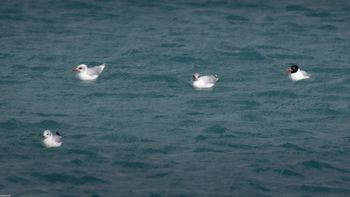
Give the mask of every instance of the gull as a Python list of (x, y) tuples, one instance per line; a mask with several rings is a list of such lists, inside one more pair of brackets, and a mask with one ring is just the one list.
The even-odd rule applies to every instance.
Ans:
[(77, 72), (76, 77), (81, 80), (86, 81), (92, 81), (97, 79), (100, 75), (104, 69), (106, 65), (107, 64), (104, 64), (97, 66), (89, 68), (84, 64), (80, 64), (74, 69), (73, 70), (73, 71)]
[(212, 88), (218, 80), (218, 76), (216, 75), (210, 75), (202, 76), (198, 73), (195, 73), (192, 77), (192, 84), (195, 88), (204, 89)]
[(43, 143), (47, 148), (56, 147), (60, 147), (62, 144), (62, 137), (59, 132), (56, 132), (56, 135), (53, 135), (51, 131), (47, 129), (47, 130), (44, 131), (42, 136), (43, 138)]
[(288, 68), (287, 72), (289, 73), (289, 78), (293, 81), (297, 81), (310, 78), (310, 76), (307, 72), (300, 69), (298, 65), (292, 65), (292, 66)]

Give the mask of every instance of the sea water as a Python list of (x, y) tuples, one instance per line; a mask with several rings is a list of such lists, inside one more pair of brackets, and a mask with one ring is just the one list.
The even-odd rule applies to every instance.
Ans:
[[(333, 1), (221, 0), (206, 1), (202, 0), (137, 0), (127, 1), (67, 0), (61, 1), (47, 0), (33, 1), (5, 0), (0, 2), (0, 113), (0, 195), (25, 196), (143, 196), (151, 197), (174, 196), (350, 196), (350, 103), (350, 52), (350, 2), (346, 0)], [(96, 82), (76, 81), (72, 69), (82, 63), (92, 66), (107, 63), (104, 71)], [(213, 89), (201, 91), (192, 88), (190, 81), (194, 72), (219, 75), (219, 80)], [(61, 132), (63, 143), (61, 147), (48, 149), (41, 144), (42, 132), (46, 129)], [(298, 82), (289, 81), (285, 70), (294, 63), (312, 75), (310, 79)]]

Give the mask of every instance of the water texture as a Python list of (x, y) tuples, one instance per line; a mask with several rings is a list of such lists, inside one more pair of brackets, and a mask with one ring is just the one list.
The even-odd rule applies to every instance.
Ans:
[[(226, 1), (182, 0), (178, 1), (154, 0), (145, 1), (49, 0), (29, 1), (5, 0), (0, 2), (0, 58), (1, 62), (0, 83), (0, 195), (25, 196), (140, 196), (152, 197), (173, 196), (181, 197), (212, 196), (350, 196), (350, 103), (349, 51), (350, 43), (350, 2), (346, 0), (332, 1), (320, 0), (268, 1), (250, 0)], [(103, 74), (96, 82), (86, 83), (76, 80), (72, 69), (81, 62), (89, 65), (108, 64)], [(220, 79), (213, 90), (197, 91), (189, 83), (194, 72), (219, 75)], [(63, 147), (47, 150), (41, 143), (41, 134), (46, 128), (63, 134)], [(285, 70), (292, 64), (298, 64), (312, 75), (311, 79), (295, 83), (288, 80)]]

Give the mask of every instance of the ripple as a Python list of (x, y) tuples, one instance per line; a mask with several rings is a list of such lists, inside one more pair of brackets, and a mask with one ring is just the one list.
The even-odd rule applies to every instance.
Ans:
[(216, 124), (211, 126), (210, 126), (204, 129), (203, 132), (210, 133), (221, 134), (225, 133), (228, 129), (218, 124)]
[(312, 10), (308, 8), (300, 5), (289, 5), (287, 6), (286, 7), (286, 11), (310, 11)]
[(54, 173), (44, 174), (36, 173), (32, 173), (32, 176), (41, 180), (52, 183), (67, 183), (75, 185), (78, 184), (90, 184), (107, 183), (107, 182), (94, 176), (88, 175), (83, 176), (81, 177), (69, 175), (65, 173)]
[(76, 135), (72, 135), (71, 138), (74, 139), (80, 139), (88, 137), (88, 135), (84, 134), (74, 134)]
[(170, 175), (174, 173), (171, 172), (161, 172), (157, 173), (153, 175), (147, 176), (147, 178), (152, 178), (150, 179), (158, 178), (162, 178)]
[(336, 170), (334, 171), (349, 173), (349, 171), (344, 169), (339, 168), (327, 163), (318, 161), (316, 160), (310, 160), (302, 162), (302, 165), (305, 167), (314, 169), (319, 170)]
[(78, 166), (81, 166), (85, 163), (81, 160), (79, 159), (75, 159), (69, 162), (71, 163)]
[(6, 129), (12, 129), (10, 130), (21, 128), (23, 125), (23, 123), (19, 121), (18, 121), (15, 119), (10, 119), (6, 121), (0, 123), (0, 127)]
[(216, 99), (202, 98), (198, 98), (196, 99), (191, 99), (186, 102), (188, 104), (203, 104), (201, 103), (213, 104), (218, 103), (218, 100)]
[(31, 181), (28, 180), (24, 178), (17, 176), (10, 176), (12, 177), (8, 177), (4, 179), (6, 180), (13, 183), (26, 184), (30, 183)]
[(179, 81), (180, 80), (174, 77), (172, 77), (168, 75), (159, 75), (153, 74), (149, 74), (144, 76), (141, 78), (141, 81), (148, 82), (163, 82), (174, 83), (178, 83)]
[(274, 54), (270, 55), (267, 55), (267, 57), (268, 57), (279, 60), (288, 60), (295, 61), (296, 59), (300, 61), (301, 60), (311, 60), (316, 59), (312, 56), (302, 55), (297, 55), (281, 54)]
[(99, 158), (98, 154), (92, 151), (77, 149), (72, 149), (68, 151), (69, 154), (76, 155), (82, 155), (92, 160), (97, 160), (98, 156)]
[(94, 176), (87, 175), (80, 178), (80, 179), (82, 182), (82, 184), (88, 184), (92, 183), (90, 184), (104, 183), (108, 183), (108, 182), (98, 178)]
[(235, 149), (240, 149), (245, 150), (252, 149), (256, 149), (256, 147), (254, 146), (243, 144), (227, 144), (228, 147)]
[(184, 47), (187, 45), (176, 43), (164, 43), (159, 46), (161, 48), (179, 48)]
[(252, 186), (258, 190), (263, 191), (272, 191), (272, 190), (264, 186), (259, 182), (255, 181), (248, 181), (248, 184)]
[(68, 175), (64, 173), (52, 173), (48, 174), (32, 173), (32, 176), (41, 180), (52, 183), (63, 183), (78, 184), (82, 184), (82, 181), (78, 178), (74, 176)]
[(264, 7), (263, 5), (254, 3), (246, 2), (238, 2), (234, 1), (236, 2), (230, 2), (228, 7), (238, 9), (245, 9), (249, 8), (250, 9), (260, 7)]
[(260, 106), (261, 106), (261, 104), (255, 101), (246, 99), (247, 100), (242, 100), (232, 101), (231, 103), (235, 104), (233, 105), (238, 105), (240, 109), (248, 110), (251, 109), (255, 109)]
[(311, 192), (319, 192), (338, 193), (345, 193), (343, 194), (350, 192), (350, 190), (348, 188), (334, 187), (325, 186), (315, 185), (302, 185), (300, 188), (301, 190)]
[(94, 3), (90, 2), (78, 1), (71, 1), (64, 4), (69, 9), (79, 9), (86, 10), (84, 9), (91, 10), (101, 10), (104, 8), (100, 6), (99, 6)]
[(245, 22), (243, 21), (248, 21), (250, 20), (242, 16), (238, 15), (229, 15), (225, 18), (226, 20), (231, 22), (232, 21), (238, 21)]
[(0, 79), (0, 85), (10, 85), (23, 84), (28, 82), (29, 81), (31, 80), (24, 80), (12, 79), (12, 77), (9, 78), (11, 79)]
[(209, 138), (211, 137), (203, 135), (199, 135), (195, 137), (195, 140), (200, 141), (204, 141), (208, 139)]
[(145, 169), (154, 168), (154, 166), (146, 163), (145, 162), (129, 161), (116, 161), (112, 163), (112, 165), (123, 166), (121, 167), (136, 169)]
[(302, 174), (298, 173), (297, 172), (290, 169), (278, 169), (274, 170), (274, 171), (282, 175), (289, 177), (304, 177)]
[(108, 98), (108, 97), (112, 98), (131, 99), (150, 98), (172, 98), (177, 96), (172, 94), (168, 94), (150, 93), (152, 92), (148, 93), (109, 93), (99, 92), (97, 93), (93, 93), (83, 96), (83, 98), (87, 98), (89, 99), (97, 97), (98, 98)]
[(322, 25), (324, 26), (320, 26), (319, 29), (329, 31), (333, 31), (338, 30), (338, 28), (332, 25)]
[(284, 129), (283, 131), (283, 135), (286, 136), (302, 135), (307, 134), (311, 134), (312, 132), (306, 130), (291, 128), (287, 128), (289, 129)]
[(56, 117), (65, 117), (70, 116), (66, 114), (54, 113), (36, 113), (36, 115), (43, 117), (51, 117), (49, 116)]
[(216, 49), (220, 54), (225, 55), (230, 55), (232, 58), (240, 60), (265, 60), (266, 58), (259, 52), (252, 48), (248, 48), (234, 49), (226, 48), (224, 45), (223, 47), (217, 48)]
[(123, 134), (115, 133), (108, 133), (104, 135), (99, 139), (101, 139), (106, 140), (112, 142), (130, 143), (139, 142), (156, 142), (153, 140), (149, 139), (140, 137), (136, 135), (127, 134), (121, 133)]
[(146, 196), (149, 197), (164, 197), (166, 196), (162, 195), (162, 193), (151, 192)]
[(305, 16), (312, 17), (321, 18), (325, 18), (333, 16), (333, 15), (327, 12), (311, 12), (313, 13), (309, 13), (305, 14)]
[(280, 146), (287, 149), (288, 149), (300, 151), (307, 151), (307, 150), (292, 143), (285, 143), (281, 145)]
[(224, 151), (212, 149), (210, 148), (203, 147), (199, 147), (194, 149), (193, 148), (193, 152), (198, 153), (206, 152), (210, 152), (219, 153)]
[(270, 91), (265, 91), (261, 93), (258, 94), (258, 96), (265, 97), (270, 97), (287, 98), (293, 98), (298, 97), (298, 95), (291, 91), (287, 90), (268, 90)]
[(60, 123), (53, 120), (44, 120), (40, 122), (35, 124), (37, 126), (43, 128), (57, 128), (61, 126), (61, 124)]
[(330, 118), (335, 118), (343, 116), (344, 117), (348, 115), (347, 112), (338, 110), (333, 108), (331, 105), (323, 103), (316, 103), (312, 105), (312, 109), (304, 109), (300, 111), (304, 112), (318, 114), (323, 114)]
[(184, 1), (180, 3), (181, 5), (192, 6), (196, 8), (209, 8), (225, 6), (227, 5), (227, 2), (225, 1)]
[(196, 61), (196, 58), (192, 57), (188, 55), (183, 55), (179, 56), (175, 56), (170, 58), (171, 61), (179, 63), (192, 63)]
[(123, 56), (129, 56), (129, 57), (134, 55), (138, 55), (143, 53), (143, 51), (135, 49), (130, 49), (128, 50), (122, 54), (120, 55)]
[(244, 114), (240, 115), (240, 117), (242, 121), (253, 122), (261, 122), (265, 120), (265, 117), (255, 113), (251, 113), (247, 114)]
[(166, 146), (159, 148), (150, 148), (142, 149), (142, 151), (140, 151), (140, 153), (145, 154), (168, 154), (173, 151), (176, 150), (176, 147), (172, 146), (168, 145), (170, 146)]
[(85, 95), (82, 97), (85, 98), (90, 99), (95, 97), (99, 98), (108, 97), (117, 97), (120, 95), (116, 93), (100, 92), (95, 92), (97, 93), (93, 93)]

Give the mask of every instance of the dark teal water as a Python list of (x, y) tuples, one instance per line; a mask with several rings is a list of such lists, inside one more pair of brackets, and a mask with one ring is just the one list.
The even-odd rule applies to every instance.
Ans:
[[(346, 0), (332, 1), (279, 1), (275, 0), (205, 1), (96, 1), (68, 0), (14, 1), (0, 1), (0, 92), (0, 195), (25, 196), (212, 196), (350, 196), (350, 91), (350, 52), (350, 2)], [(71, 70), (80, 63), (91, 65), (108, 63), (103, 75), (94, 83), (84, 83), (76, 80)], [(215, 88), (209, 91), (197, 91), (190, 86), (189, 82), (194, 72), (219, 75), (220, 79)], [(46, 150), (41, 143), (41, 133), (48, 128), (63, 134), (63, 147)], [(312, 74), (312, 79), (294, 83), (288, 80), (284, 70), (293, 62)]]

